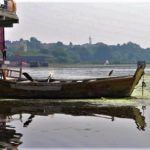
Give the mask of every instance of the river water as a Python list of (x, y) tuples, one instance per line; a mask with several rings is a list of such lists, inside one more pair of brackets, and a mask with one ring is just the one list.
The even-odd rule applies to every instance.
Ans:
[[(103, 98), (99, 99), (75, 100), (58, 100), (57, 102), (54, 100), (37, 100), (33, 99), (27, 100), (21, 100), (17, 99), (13, 100), (9, 99), (0, 99), (0, 149), (20, 150), (25, 149), (117, 149), (146, 149), (144, 148), (150, 149), (150, 109), (150, 66), (147, 65), (144, 78), (146, 85), (142, 96), (142, 91), (141, 82), (143, 81), (143, 77), (134, 91), (131, 98), (115, 99), (109, 99)], [(39, 78), (47, 78), (50, 74), (54, 78), (65, 79), (63, 78), (72, 79), (90, 78), (108, 76), (109, 72), (113, 69), (113, 73), (112, 76), (134, 74), (136, 67), (135, 65), (129, 66), (113, 66), (85, 65), (59, 66), (55, 65), (48, 68), (24, 68), (23, 71), (29, 73), (34, 79)]]

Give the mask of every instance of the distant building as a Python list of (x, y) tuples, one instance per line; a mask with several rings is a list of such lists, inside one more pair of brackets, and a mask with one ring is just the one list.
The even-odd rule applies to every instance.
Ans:
[(70, 49), (71, 48), (73, 48), (73, 43), (71, 41), (69, 44)]
[(22, 39), (20, 39), (20, 48), (25, 52), (27, 52), (27, 46), (26, 42)]
[(23, 47), (24, 52), (27, 52), (28, 48), (27, 49), (27, 45), (25, 41)]
[(110, 64), (109, 60), (106, 60), (104, 64), (105, 65), (109, 65)]
[(35, 67), (42, 66), (48, 66), (48, 60), (47, 62), (48, 57), (44, 56), (22, 56), (18, 57), (14, 56), (8, 56), (8, 60), (12, 62), (17, 62), (21, 61), (27, 63), (31, 66), (33, 67), (34, 65)]
[(93, 44), (92, 43), (92, 39), (90, 35), (89, 37), (89, 45)]

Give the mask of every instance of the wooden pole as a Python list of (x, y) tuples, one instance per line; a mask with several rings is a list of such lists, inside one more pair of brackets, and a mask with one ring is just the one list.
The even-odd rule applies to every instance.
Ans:
[(4, 69), (2, 69), (2, 72), (3, 80), (6, 80), (6, 73)]
[(21, 80), (22, 70), (22, 61), (20, 61), (20, 68), (19, 77)]

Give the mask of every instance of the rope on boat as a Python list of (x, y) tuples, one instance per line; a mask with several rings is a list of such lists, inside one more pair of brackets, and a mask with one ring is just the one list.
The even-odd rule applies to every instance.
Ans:
[(144, 87), (146, 87), (145, 78), (144, 79), (144, 75), (143, 73), (143, 77), (142, 86), (142, 97), (144, 94)]

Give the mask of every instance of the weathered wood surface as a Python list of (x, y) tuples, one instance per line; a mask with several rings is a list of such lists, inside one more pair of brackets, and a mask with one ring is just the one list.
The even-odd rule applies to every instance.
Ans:
[(137, 68), (136, 72), (133, 76), (115, 77), (102, 78), (93, 80), (89, 80), (77, 82), (67, 82), (69, 81), (63, 82), (59, 81), (49, 82), (43, 82), (33, 81), (35, 82), (27, 81), (20, 81), (0, 80), (0, 97), (5, 98), (40, 98), (49, 99), (53, 98), (58, 99), (70, 99), (89, 98), (93, 98), (110, 97), (114, 98), (123, 97), (130, 97), (135, 87), (138, 83), (144, 73), (144, 66), (142, 66)]

